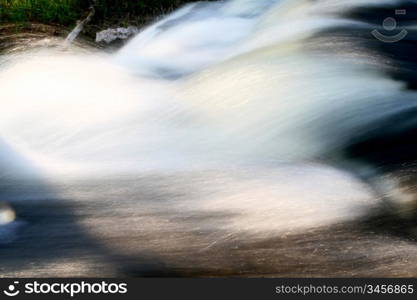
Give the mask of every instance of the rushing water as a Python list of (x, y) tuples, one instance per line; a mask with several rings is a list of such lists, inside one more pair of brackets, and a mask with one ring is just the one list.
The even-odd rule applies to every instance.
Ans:
[[(346, 25), (367, 28), (367, 24), (340, 18), (337, 13), (342, 7), (359, 5), (361, 1), (346, 2), (322, 1), (236, 1), (199, 3), (188, 5), (145, 29), (127, 45), (115, 54), (107, 55), (94, 50), (89, 53), (76, 47), (68, 51), (41, 47), (11, 56), (0, 73), (2, 113), (0, 131), (6, 173), (15, 176), (27, 175), (68, 177), (109, 176), (126, 173), (161, 172), (278, 168), (283, 164), (311, 160), (338, 149), (355, 133), (367, 130), (367, 124), (399, 108), (392, 100), (399, 92), (401, 84), (385, 78), (370, 67), (362, 66), (358, 57), (354, 64), (337, 56), (318, 56), (306, 49), (305, 41), (323, 28)], [(309, 174), (313, 181), (320, 177), (322, 170)], [(333, 196), (346, 194), (345, 189), (341, 188)]]
[[(57, 198), (80, 199), (86, 197), (92, 201), (107, 201), (100, 193), (107, 189), (105, 181), (151, 174), (165, 174), (159, 192), (146, 198), (158, 206), (157, 200), (172, 194), (173, 202), (163, 202), (178, 208), (172, 214), (186, 215), (200, 210), (213, 215), (232, 211), (234, 216), (220, 224), (193, 223), (189, 226), (216, 227), (227, 232), (289, 232), (346, 221), (363, 214), (376, 204), (374, 195), (368, 187), (347, 173), (315, 162), (327, 157), (338, 158), (338, 153), (352, 138), (368, 132), (376, 121), (413, 106), (410, 102), (395, 102), (400, 97), (411, 98), (403, 83), (387, 78), (379, 66), (383, 58), (344, 47), (320, 38), (325, 29), (349, 27), (358, 30), (372, 30), (371, 24), (342, 17), (339, 12), (363, 5), (380, 5), (383, 1), (358, 0), (350, 1), (231, 0), (227, 1), (190, 4), (146, 28), (118, 52), (111, 54), (75, 47), (65, 50), (40, 46), (33, 50), (9, 53), (1, 58), (0, 71), (0, 149), (3, 180), (11, 178), (35, 178), (42, 188), (25, 191), (8, 186), (8, 199), (21, 199), (48, 194), (50, 184)], [(143, 201), (138, 195), (147, 189), (123, 183), (118, 188), (119, 201)], [(79, 178), (96, 182), (88, 194), (81, 194), (71, 180)], [(190, 174), (205, 178), (196, 183), (189, 179)]]
[(0, 123), (2, 142), (40, 168), (51, 172), (90, 172), (94, 170), (109, 169), (116, 172), (162, 168), (216, 167), (231, 164), (272, 164), (292, 160), (311, 159), (338, 148), (355, 131), (365, 130), (368, 123), (398, 107), (392, 100), (403, 86), (361, 66), (359, 57), (354, 65), (337, 57), (317, 57), (305, 51), (302, 41), (322, 28), (349, 23), (365, 27), (358, 22), (347, 21), (331, 14), (337, 9), (331, 0), (313, 4), (309, 1), (227, 1), (219, 3), (201, 3), (189, 5), (144, 30), (126, 46), (114, 55), (71, 53), (41, 49), (16, 56), (0, 73), (2, 116)]

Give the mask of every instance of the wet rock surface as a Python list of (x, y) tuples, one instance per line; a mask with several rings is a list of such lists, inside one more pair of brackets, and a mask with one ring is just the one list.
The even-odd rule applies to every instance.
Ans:
[(138, 28), (133, 26), (132, 26), (127, 27), (109, 28), (96, 33), (96, 42), (98, 43), (102, 43), (109, 44), (113, 42), (123, 40), (121, 41), (126, 40), (132, 37), (138, 33), (139, 29)]

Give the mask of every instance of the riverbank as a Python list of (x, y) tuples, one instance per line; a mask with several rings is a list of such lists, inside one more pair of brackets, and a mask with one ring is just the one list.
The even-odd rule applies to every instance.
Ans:
[(91, 4), (94, 8), (94, 16), (82, 32), (84, 36), (94, 39), (96, 32), (109, 28), (136, 26), (134, 27), (142, 27), (152, 22), (156, 19), (191, 1), (189, 0), (140, 0), (136, 1), (124, 0), (92, 0), (88, 1), (76, 0), (10, 0), (0, 0), (0, 26), (9, 28), (11, 24), (15, 25), (14, 30), (31, 31), (37, 31), (41, 27), (31, 24), (47, 24), (56, 28), (63, 28), (68, 31), (75, 27), (77, 22), (84, 19), (89, 13)]
[[(25, 23), (27, 22), (15, 24), (11, 23), (5, 24), (0, 24), (0, 54), (5, 52), (13, 52), (17, 51), (21, 48), (27, 49), (27, 48), (31, 41), (39, 41), (47, 39), (51, 41), (55, 39), (59, 42), (68, 35), (72, 28), (66, 26), (42, 24), (38, 23)], [(95, 43), (94, 39), (87, 35), (83, 34), (77, 39), (84, 45), (95, 47), (102, 47), (102, 45)], [(50, 44), (53, 45), (52, 41)]]
[(84, 20), (91, 10), (89, 4), (94, 4), (94, 14), (90, 22), (84, 26), (78, 38), (97, 47), (119, 48), (126, 40), (118, 39), (108, 44), (104, 42), (96, 44), (96, 34), (104, 30), (113, 29), (125, 30), (124, 28), (133, 28), (135, 33), (143, 27), (153, 22), (162, 16), (191, 1), (187, 0), (154, 0), (132, 1), (122, 0), (118, 1), (108, 0), (83, 1), (79, 0), (54, 0), (42, 1), (0, 0), (0, 52), (13, 48), (28, 39), (38, 39), (54, 37), (65, 38), (80, 20)]

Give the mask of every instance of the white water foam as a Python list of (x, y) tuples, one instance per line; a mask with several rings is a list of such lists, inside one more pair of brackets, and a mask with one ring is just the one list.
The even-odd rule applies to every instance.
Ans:
[[(262, 176), (242, 187), (239, 193), (223, 184), (222, 196), (201, 206), (242, 210), (249, 215), (259, 198), (266, 198), (258, 218), (245, 224), (258, 224), (269, 209), (284, 210), (300, 219), (315, 218), (332, 222), (372, 196), (350, 177), (334, 171), (340, 193), (324, 197), (316, 212), (307, 213), (311, 197), (318, 200), (331, 186), (321, 186), (321, 177), (329, 178), (327, 168), (309, 168), (306, 187), (302, 187), (303, 174), (280, 167), (284, 163), (313, 159), (328, 151), (336, 151), (353, 132), (366, 129), (366, 124), (399, 107), (394, 101), (401, 92), (402, 85), (362, 66), (360, 60), (353, 64), (334, 57), (310, 57), (303, 48), (303, 41), (321, 29), (339, 24), (366, 25), (340, 19), (336, 13), (348, 6), (374, 2), (368, 1), (283, 1), (236, 0), (217, 3), (203, 3), (189, 5), (145, 29), (124, 48), (114, 55), (67, 53), (51, 50), (22, 53), (0, 71), (0, 100), (2, 107), (0, 122), (0, 139), (42, 173), (52, 176), (86, 176), (90, 174), (108, 175), (126, 172), (173, 172), (180, 170), (251, 168), (262, 170), (266, 167), (277, 166), (278, 176)], [(333, 211), (335, 219), (329, 217), (322, 207), (337, 206)], [(291, 220), (283, 219), (276, 225), (291, 224)], [(270, 228), (276, 214), (264, 223)]]

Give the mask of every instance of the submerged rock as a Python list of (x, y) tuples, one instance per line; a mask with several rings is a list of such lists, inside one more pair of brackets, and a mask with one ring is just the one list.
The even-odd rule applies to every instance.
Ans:
[(132, 26), (126, 27), (110, 28), (96, 33), (96, 42), (100, 43), (103, 42), (108, 44), (113, 42), (117, 40), (125, 40), (133, 36), (139, 32), (139, 28)]

